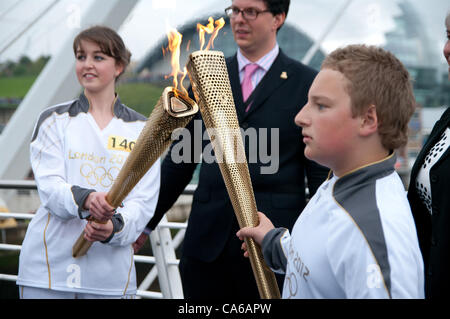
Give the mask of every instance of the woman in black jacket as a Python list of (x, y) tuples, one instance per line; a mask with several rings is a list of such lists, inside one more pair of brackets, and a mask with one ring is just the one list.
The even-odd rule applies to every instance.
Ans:
[[(440, 119), (435, 125), (426, 143), (417, 158), (411, 172), (411, 178), (408, 193), (408, 197), (414, 217), (418, 234), (420, 246), (423, 255), (425, 270), (425, 292), (426, 298), (445, 298), (450, 296), (450, 179), (450, 108), (449, 106)], [(449, 65), (449, 81), (450, 79), (450, 14), (446, 16), (447, 41), (444, 48), (444, 56)]]

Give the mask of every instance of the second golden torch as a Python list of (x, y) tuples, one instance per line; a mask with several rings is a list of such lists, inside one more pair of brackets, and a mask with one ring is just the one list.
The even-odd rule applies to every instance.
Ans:
[[(188, 97), (173, 87), (167, 87), (164, 91), (160, 99), (154, 108), (139, 136), (133, 149), (120, 171), (106, 197), (106, 199), (112, 207), (117, 208), (133, 188), (168, 147), (172, 143), (171, 136), (173, 131), (178, 128), (182, 128), (186, 126), (198, 111), (198, 107), (196, 103)], [(73, 247), (72, 252), (73, 257), (76, 258), (85, 255), (92, 243), (86, 240), (83, 232), (79, 237)]]
[[(256, 227), (259, 223), (257, 209), (239, 125), (224, 56), (221, 51), (196, 51), (190, 55), (187, 67), (189, 78), (206, 127), (209, 134), (214, 151), (217, 160), (240, 227)], [(266, 299), (273, 299), (280, 298), (280, 294), (274, 274), (266, 264), (260, 247), (250, 238), (245, 240), (250, 261), (261, 298)]]

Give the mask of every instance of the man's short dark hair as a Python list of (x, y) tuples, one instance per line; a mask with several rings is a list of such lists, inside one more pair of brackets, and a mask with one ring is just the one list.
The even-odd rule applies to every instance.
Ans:
[(290, 0), (263, 0), (265, 4), (266, 4), (269, 11), (274, 15), (282, 13), (285, 13), (287, 18), (287, 16), (289, 9), (290, 4)]
[[(285, 17), (287, 18), (288, 13), (290, 4), (290, 0), (263, 0), (263, 1), (266, 5), (269, 11), (274, 15), (285, 13)], [(277, 29), (277, 34), (283, 25), (283, 24)]]

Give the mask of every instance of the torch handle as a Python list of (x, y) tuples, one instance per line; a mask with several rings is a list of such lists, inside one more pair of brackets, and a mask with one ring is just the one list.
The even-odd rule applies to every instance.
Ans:
[[(222, 176), (236, 216), (240, 227), (254, 227), (258, 225), (259, 221), (255, 199), (244, 147), (225, 60), (223, 53), (219, 51), (197, 51), (190, 54), (187, 66), (188, 74), (191, 81), (193, 91), (201, 112), (204, 123), (209, 135)], [(266, 264), (259, 246), (251, 239), (246, 239), (247, 250), (255, 279), (261, 298), (268, 299), (281, 298), (274, 274)]]
[(84, 231), (83, 231), (78, 238), (74, 245), (72, 249), (72, 254), (73, 258), (77, 258), (86, 254), (92, 244), (92, 242), (88, 241), (84, 238)]
[[(73, 246), (72, 252), (72, 256), (75, 258), (85, 255), (90, 248), (93, 243), (94, 242), (87, 241), (84, 237), (84, 230), (80, 235), (77, 240)], [(123, 199), (119, 198), (118, 198), (117, 194), (120, 190), (118, 183), (114, 183), (111, 188), (106, 197), (106, 199), (110, 205), (114, 207), (118, 207)], [(98, 223), (99, 221), (96, 220), (92, 218), (91, 220)], [(114, 198), (118, 199), (119, 200), (114, 200)]]
[[(198, 105), (188, 97), (183, 95), (174, 88), (167, 87), (150, 115), (136, 142), (135, 146), (125, 162), (105, 198), (111, 206), (115, 208), (119, 207), (125, 198), (168, 147), (172, 141), (171, 137), (174, 130), (180, 128), (184, 127), (191, 121), (198, 109)], [(82, 233), (74, 245), (72, 251), (73, 258), (84, 256), (92, 244), (84, 239), (84, 233)]]
[[(73, 258), (77, 258), (86, 254), (89, 249), (93, 243), (89, 241), (84, 238), (84, 230), (80, 235), (77, 240), (73, 246), (72, 250), (72, 254)], [(101, 223), (103, 224), (107, 222), (100, 222), (93, 218), (90, 218), (89, 220), (97, 223)]]
[[(155, 122), (159, 122), (162, 120), (170, 120), (163, 107), (163, 98), (161, 97), (156, 105), (145, 126), (141, 132), (133, 150), (128, 157), (114, 182), (106, 196), (106, 200), (112, 207), (116, 208), (120, 206), (122, 202), (131, 190), (138, 182), (150, 167), (160, 156), (159, 152), (149, 155), (146, 151), (152, 148), (156, 150), (158, 145), (155, 141)], [(73, 245), (72, 252), (72, 257), (77, 258), (85, 255), (93, 243), (88, 241), (84, 237), (84, 230)], [(170, 137), (170, 132), (163, 135), (167, 141), (167, 135)]]
[(263, 262), (263, 255), (260, 246), (256, 244), (253, 238), (246, 238), (245, 241), (247, 248), (252, 269), (257, 283), (259, 294), (262, 299), (279, 299), (281, 298), (277, 283), (276, 278), (274, 274), (267, 265)]

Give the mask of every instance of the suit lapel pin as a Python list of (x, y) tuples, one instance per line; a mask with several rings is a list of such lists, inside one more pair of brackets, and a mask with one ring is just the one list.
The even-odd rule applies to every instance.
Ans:
[(287, 73), (288, 72), (283, 71), (280, 76), (281, 79), (287, 79), (288, 78)]

